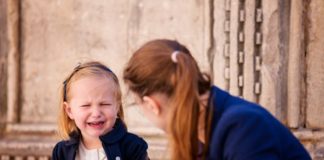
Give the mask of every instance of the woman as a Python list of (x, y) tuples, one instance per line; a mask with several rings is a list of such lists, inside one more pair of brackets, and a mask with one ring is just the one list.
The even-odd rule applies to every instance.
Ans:
[(209, 77), (201, 72), (196, 62), (186, 47), (175, 41), (169, 40), (154, 40), (145, 44), (135, 52), (129, 61), (124, 71), (123, 77), (126, 84), (135, 95), (138, 103), (145, 115), (149, 119), (158, 127), (164, 130), (169, 137), (171, 156), (173, 160), (213, 159), (250, 160), (271, 160), (281, 159), (284, 160), (308, 160), (310, 158), (307, 152), (297, 139), (293, 136), (291, 132), (277, 120), (267, 111), (258, 105), (233, 96), (211, 84)]

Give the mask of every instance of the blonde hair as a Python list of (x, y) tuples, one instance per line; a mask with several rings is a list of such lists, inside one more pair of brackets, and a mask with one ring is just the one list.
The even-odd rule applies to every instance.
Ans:
[[(145, 44), (133, 54), (124, 71), (123, 78), (129, 89), (141, 97), (159, 92), (167, 95), (171, 100), (171, 110), (167, 123), (168, 130), (170, 131), (169, 137), (171, 156), (173, 160), (185, 159), (186, 160), (192, 160), (197, 159), (198, 153), (198, 129), (199, 107), (200, 103), (199, 96), (209, 91), (211, 84), (208, 75), (201, 73), (196, 62), (186, 47), (175, 41), (169, 40), (154, 40)], [(207, 153), (209, 142), (212, 112), (210, 111), (206, 113), (205, 140), (206, 143), (203, 150), (203, 157), (207, 156)]]
[(118, 118), (120, 118), (122, 122), (125, 126), (126, 128), (126, 124), (124, 122), (124, 116), (121, 96), (122, 98), (119, 82), (117, 76), (107, 67), (101, 63), (94, 61), (90, 61), (92, 62), (88, 62), (81, 64), (79, 64), (73, 71), (65, 80), (62, 85), (60, 93), (59, 116), (58, 122), (59, 134), (63, 139), (69, 139), (71, 133), (76, 132), (80, 133), (79, 132), (79, 130), (73, 120), (70, 119), (65, 111), (64, 104), (64, 102), (68, 102), (69, 100), (70, 95), (69, 93), (71, 84), (75, 81), (81, 78), (88, 76), (105, 76), (105, 78), (111, 78), (115, 84), (115, 88), (117, 101), (119, 104), (119, 110), (117, 114)]

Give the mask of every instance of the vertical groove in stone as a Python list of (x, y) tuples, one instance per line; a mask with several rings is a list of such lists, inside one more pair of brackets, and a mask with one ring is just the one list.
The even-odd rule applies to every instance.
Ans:
[(254, 27), (255, 33), (254, 37), (255, 41), (254, 48), (254, 54), (253, 52), (254, 58), (254, 88), (255, 100), (258, 104), (260, 100), (261, 88), (262, 87), (261, 80), (261, 70), (262, 56), (261, 58), (262, 52), (261, 54), (262, 48), (262, 5), (262, 0), (255, 0), (255, 29)]
[(291, 1), (291, 7), (290, 28), (289, 47), (288, 70), (288, 98), (287, 120), (289, 127), (293, 128), (297, 128), (301, 122), (300, 123), (301, 103), (303, 98), (302, 95), (302, 79), (303, 69), (305, 59), (303, 59), (305, 50), (304, 43), (303, 24), (303, 1)]
[(210, 42), (209, 47), (207, 51), (207, 55), (209, 63), (209, 67), (211, 79), (211, 81), (214, 81), (214, 70), (213, 68), (214, 64), (215, 48), (215, 44), (214, 27), (214, 19), (215, 21), (214, 12), (214, 0), (209, 0), (209, 4), (208, 4), (210, 8), (209, 9), (209, 32), (210, 36), (209, 41)]
[(243, 96), (244, 83), (244, 64), (242, 60), (241, 60), (245, 49), (245, 40), (246, 42), (245, 35), (246, 35), (245, 30), (245, 0), (241, 0), (239, 1), (238, 16), (238, 45), (237, 43), (238, 48), (237, 53), (237, 57), (238, 75), (238, 94), (239, 96)]
[(224, 1), (225, 5), (225, 24), (224, 28), (225, 36), (224, 53), (225, 65), (224, 71), (225, 85), (225, 89), (228, 90), (230, 89), (230, 61), (231, 43), (230, 37), (231, 23), (231, 0), (226, 0)]

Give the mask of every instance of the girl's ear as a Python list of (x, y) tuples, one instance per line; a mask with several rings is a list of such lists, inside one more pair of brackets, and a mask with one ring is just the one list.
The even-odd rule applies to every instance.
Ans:
[(147, 109), (153, 112), (154, 114), (159, 115), (161, 112), (161, 106), (158, 101), (154, 100), (152, 97), (148, 96), (144, 96), (143, 99), (144, 108), (145, 106), (146, 108)]
[(73, 115), (71, 111), (71, 107), (67, 102), (63, 102), (64, 109), (66, 113), (69, 117), (69, 118), (73, 120), (74, 119)]

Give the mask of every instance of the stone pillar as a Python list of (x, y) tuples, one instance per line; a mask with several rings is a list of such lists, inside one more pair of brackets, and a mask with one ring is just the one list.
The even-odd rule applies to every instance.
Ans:
[(218, 86), (229, 91), (233, 94), (258, 103), (267, 108), (269, 111), (283, 122), (286, 122), (286, 114), (287, 106), (286, 102), (287, 94), (287, 76), (288, 48), (289, 10), (290, 6), (287, 0), (285, 2), (278, 0), (272, 1), (262, 0), (214, 0), (214, 25), (215, 51), (213, 61), (213, 65), (214, 83)]
[(7, 85), (7, 67), (8, 65), (7, 60), (8, 48), (7, 29), (7, 5), (6, 0), (0, 0), (0, 25), (1, 23), (0, 32), (0, 89), (1, 87), (0, 96), (0, 136), (3, 131), (6, 122), (7, 102), (7, 93), (6, 89)]
[(307, 87), (307, 127), (318, 129), (324, 129), (324, 115), (323, 117), (324, 109), (323, 105), (324, 103), (324, 97), (323, 99), (324, 91), (324, 31), (324, 21), (322, 16), (324, 15), (324, 1), (320, 0), (314, 0), (310, 2), (308, 14), (308, 18), (309, 22), (308, 27), (309, 27), (307, 43), (306, 63), (307, 67), (307, 73), (306, 77)]
[(7, 2), (7, 10), (8, 33), (7, 38), (8, 36), (8, 69), (8, 82), (7, 87), (8, 99), (7, 97), (8, 102), (7, 121), (7, 123), (15, 123), (19, 121), (21, 102), (21, 80), (20, 81), (21, 76), (20, 57), (21, 57), (20, 46), (21, 39), (20, 30), (20, 21), (19, 17), (20, 11), (19, 9), (20, 5), (20, 0), (11, 0)]
[(304, 119), (305, 115), (303, 111), (302, 111), (305, 106), (305, 82), (304, 78), (305, 72), (305, 32), (306, 28), (305, 13), (306, 15), (305, 8), (305, 1), (291, 1), (290, 27), (289, 48), (288, 71), (288, 94), (287, 105), (288, 103), (287, 118), (288, 126), (292, 128), (297, 128), (304, 125), (305, 123)]

